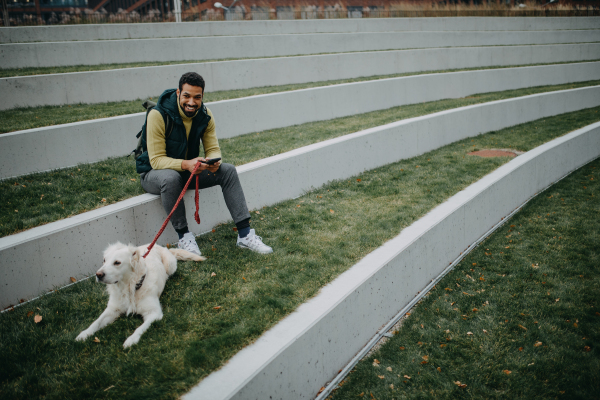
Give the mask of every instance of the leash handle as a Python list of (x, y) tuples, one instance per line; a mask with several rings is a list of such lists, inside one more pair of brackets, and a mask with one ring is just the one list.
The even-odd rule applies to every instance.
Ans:
[[(162, 234), (166, 227), (172, 215), (177, 208), (187, 190), (188, 187), (195, 173), (200, 165), (199, 161), (194, 168), (180, 195), (179, 196), (177, 201), (172, 210), (167, 217), (161, 227), (157, 234), (153, 240), (148, 247), (146, 252), (143, 256), (143, 258), (146, 258), (158, 239)], [(194, 216), (197, 223), (200, 224), (199, 212), (199, 178), (196, 174), (196, 184), (195, 199), (196, 211)]]

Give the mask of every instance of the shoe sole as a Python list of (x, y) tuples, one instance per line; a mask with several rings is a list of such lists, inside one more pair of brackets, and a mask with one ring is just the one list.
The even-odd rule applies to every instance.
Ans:
[(243, 249), (247, 249), (255, 252), (261, 254), (270, 254), (274, 251), (271, 249), (270, 251), (264, 252), (256, 250), (253, 250), (249, 247), (243, 245), (237, 244), (237, 247)]

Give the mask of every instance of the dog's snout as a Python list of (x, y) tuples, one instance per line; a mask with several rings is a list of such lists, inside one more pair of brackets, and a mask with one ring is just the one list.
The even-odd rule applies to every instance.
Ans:
[(104, 273), (99, 271), (99, 272), (96, 273), (96, 276), (99, 281), (100, 281), (104, 278), (105, 274)]

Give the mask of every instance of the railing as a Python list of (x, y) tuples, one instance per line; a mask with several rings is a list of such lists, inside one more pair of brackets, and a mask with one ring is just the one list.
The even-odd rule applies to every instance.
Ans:
[[(479, 9), (454, 9), (450, 7), (443, 9), (404, 10), (366, 10), (362, 11), (352, 10), (265, 11), (231, 12), (216, 11), (212, 9), (201, 12), (190, 10), (181, 12), (181, 22), (198, 21), (266, 20), (299, 19), (329, 19), (352, 18), (403, 18), (434, 17), (454, 17), (459, 16), (482, 17), (496, 16), (501, 17), (559, 17), (600, 16), (600, 7), (596, 7), (565, 9), (530, 9), (526, 10), (517, 8)], [(129, 12), (121, 11), (117, 13), (95, 12), (89, 9), (72, 8), (67, 12), (52, 12), (47, 19), (38, 18), (33, 7), (30, 14), (16, 15), (10, 15), (10, 26), (83, 24), (157, 22), (177, 22), (176, 13), (170, 12), (162, 15), (158, 10), (151, 10), (147, 14), (143, 15), (135, 11)], [(0, 15), (0, 26), (5, 26), (4, 15)], [(7, 12), (12, 13), (10, 5)]]

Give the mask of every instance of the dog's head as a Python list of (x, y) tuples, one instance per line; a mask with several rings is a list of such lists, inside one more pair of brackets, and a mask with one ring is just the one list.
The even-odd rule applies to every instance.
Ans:
[(108, 246), (104, 253), (104, 259), (102, 267), (96, 272), (96, 280), (101, 283), (108, 284), (114, 284), (120, 281), (127, 281), (129, 277), (135, 270), (139, 261), (139, 253), (136, 247), (130, 244), (128, 246), (118, 242)]

